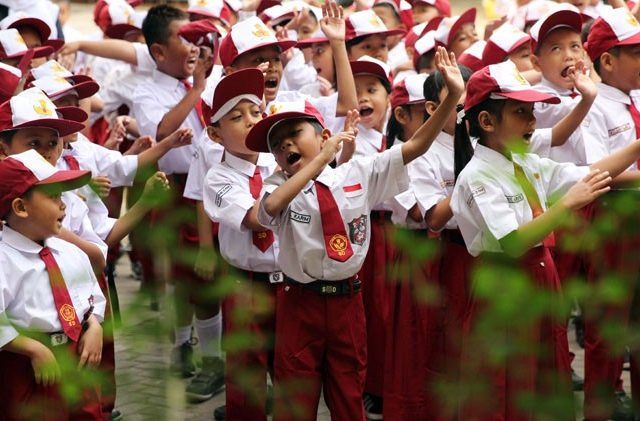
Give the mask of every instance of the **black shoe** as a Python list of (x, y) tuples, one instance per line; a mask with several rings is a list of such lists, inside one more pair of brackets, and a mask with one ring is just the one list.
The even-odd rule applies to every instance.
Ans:
[(119, 410), (115, 409), (113, 410), (112, 411), (109, 420), (112, 421), (118, 421), (122, 419), (123, 418), (122, 414)]
[(170, 369), (173, 374), (183, 378), (188, 378), (194, 375), (196, 369), (193, 360), (193, 347), (191, 341), (187, 341), (178, 347), (173, 347), (171, 355), (171, 362)]
[(582, 378), (572, 369), (571, 375), (572, 381), (573, 391), (583, 391), (584, 387), (584, 379)]
[(222, 359), (218, 357), (204, 357), (201, 371), (192, 380), (187, 387), (186, 391), (188, 399), (192, 402), (202, 402), (209, 399), (222, 390), (225, 384), (224, 363)]
[(634, 415), (632, 406), (632, 402), (628, 395), (623, 391), (616, 391), (615, 393), (616, 405), (614, 413), (612, 417), (612, 421), (634, 421)]
[(363, 397), (363, 401), (365, 410), (365, 415), (368, 420), (383, 420), (383, 401), (381, 397), (367, 393), (365, 393)]
[(226, 407), (227, 406), (223, 405), (216, 408), (215, 407), (214, 414), (214, 420), (218, 421), (222, 421), (226, 419)]

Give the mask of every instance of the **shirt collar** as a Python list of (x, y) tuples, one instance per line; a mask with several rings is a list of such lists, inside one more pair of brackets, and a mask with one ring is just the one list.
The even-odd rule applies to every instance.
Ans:
[(511, 174), (515, 173), (514, 172), (513, 165), (512, 161), (506, 158), (505, 156), (498, 152), (480, 144), (477, 144), (474, 150), (474, 156), (491, 166), (499, 170), (505, 171)]
[(629, 96), (620, 90), (616, 88), (606, 84), (602, 83), (598, 83), (598, 95), (604, 97), (604, 98), (614, 102), (622, 103), (626, 105), (631, 105), (631, 100)]
[(319, 182), (330, 188), (335, 184), (336, 180), (335, 174), (335, 170), (331, 167), (327, 165), (318, 176), (315, 180)]
[(574, 93), (578, 95), (580, 94), (573, 90), (566, 89), (557, 85), (552, 82), (548, 80), (543, 76), (538, 86), (544, 90), (562, 96), (569, 96)]
[(172, 90), (179, 88), (183, 84), (180, 80), (173, 77), (157, 69), (153, 69), (153, 78), (157, 85), (166, 87), (167, 89)]
[[(4, 225), (2, 231), (2, 242), (19, 251), (32, 254), (38, 254), (43, 248), (41, 245), (33, 241), (22, 234), (6, 225)], [(50, 241), (51, 239), (45, 240), (45, 245), (53, 249), (55, 248), (54, 241)]]
[(383, 134), (372, 128), (367, 128), (359, 124), (358, 140), (363, 140), (372, 145), (375, 149), (379, 150), (382, 148)]
[(225, 163), (230, 167), (245, 175), (249, 177), (253, 176), (255, 172), (256, 165), (244, 159), (235, 156), (229, 153), (224, 153), (224, 159)]

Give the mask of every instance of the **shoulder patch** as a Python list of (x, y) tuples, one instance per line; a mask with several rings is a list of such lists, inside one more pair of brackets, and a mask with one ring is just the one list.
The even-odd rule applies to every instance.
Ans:
[(221, 189), (216, 192), (215, 198), (215, 202), (216, 206), (221, 207), (222, 197), (225, 195), (233, 188), (230, 184), (225, 184)]
[(310, 215), (306, 215), (304, 214), (298, 213), (290, 209), (289, 214), (289, 218), (293, 221), (301, 223), (308, 224), (310, 223), (311, 219)]
[(508, 203), (518, 203), (524, 200), (524, 196), (522, 193), (518, 193), (517, 195), (511, 196), (505, 195), (506, 199), (507, 199)]
[(366, 239), (367, 235), (367, 225), (368, 215), (362, 215), (348, 223), (349, 231), (349, 236), (352, 243), (359, 245), (363, 245)]
[(466, 203), (469, 207), (474, 197), (480, 196), (486, 194), (486, 189), (482, 186), (472, 186), (471, 191)]

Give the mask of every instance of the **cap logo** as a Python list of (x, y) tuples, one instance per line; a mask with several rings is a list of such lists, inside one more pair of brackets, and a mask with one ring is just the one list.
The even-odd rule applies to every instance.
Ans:
[(383, 24), (378, 16), (374, 14), (369, 21), (369, 22), (373, 27), (378, 28), (383, 27)]
[(16, 33), (15, 39), (16, 43), (22, 46), (26, 47), (26, 44), (24, 40), (19, 33)]
[(62, 73), (66, 73), (67, 71), (63, 66), (58, 63), (58, 62), (55, 61), (51, 63), (51, 69), (54, 73), (58, 74)]
[(270, 33), (268, 28), (263, 24), (257, 22), (254, 26), (254, 31), (252, 31), (252, 33), (255, 37), (260, 38), (266, 38), (270, 37), (271, 33)]
[(637, 20), (630, 11), (627, 11), (626, 15), (627, 21), (630, 25), (634, 26), (638, 26), (640, 25)]
[(278, 113), (282, 111), (284, 107), (283, 105), (278, 103), (274, 103), (269, 106), (269, 112), (268, 110), (269, 115), (273, 115)]
[(207, 0), (198, 0), (197, 2), (197, 6), (202, 7), (206, 7), (207, 5)]
[(35, 112), (39, 115), (44, 116), (50, 116), (53, 114), (53, 110), (48, 107), (47, 101), (43, 99), (39, 99), (36, 104), (32, 105)]
[(521, 73), (514, 67), (514, 76), (515, 78), (521, 86), (522, 85), (527, 86), (528, 84), (528, 83)]

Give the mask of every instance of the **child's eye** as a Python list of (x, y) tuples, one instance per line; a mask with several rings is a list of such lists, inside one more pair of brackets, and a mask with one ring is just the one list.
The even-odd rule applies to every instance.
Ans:
[(33, 147), (37, 147), (39, 145), (39, 141), (37, 140), (31, 140), (30, 142), (29, 140), (28, 146)]
[(372, 94), (376, 92), (378, 90), (375, 88), (369, 88), (368, 91), (368, 93)]

